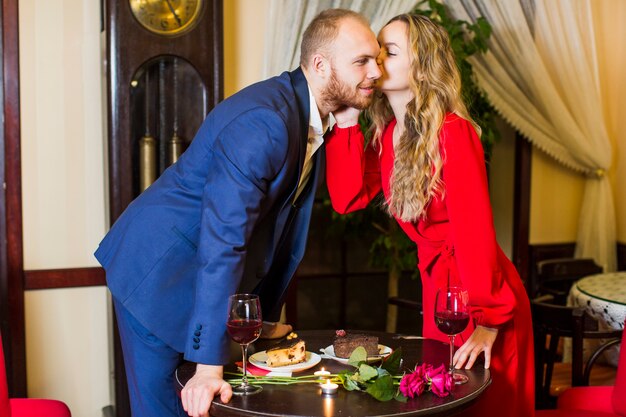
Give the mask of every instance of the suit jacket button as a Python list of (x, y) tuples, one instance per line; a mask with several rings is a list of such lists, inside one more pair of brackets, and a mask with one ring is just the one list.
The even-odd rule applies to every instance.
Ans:
[(197, 343), (196, 343), (192, 346), (194, 350), (198, 350), (200, 347), (201, 346)]
[(200, 342), (200, 338), (196, 337), (194, 337), (193, 340), (195, 343), (199, 343)]
[(201, 332), (199, 331), (195, 331), (194, 334), (196, 336), (200, 336), (201, 334)]
[(202, 329), (202, 325), (200, 324), (196, 324), (196, 330), (200, 330)]

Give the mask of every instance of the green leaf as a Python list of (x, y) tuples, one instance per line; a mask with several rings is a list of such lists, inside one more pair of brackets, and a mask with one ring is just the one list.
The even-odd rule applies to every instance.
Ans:
[(375, 398), (380, 401), (388, 401), (396, 396), (396, 388), (393, 383), (393, 378), (389, 375), (376, 379), (374, 383), (368, 385), (366, 392)]
[(361, 389), (357, 383), (357, 382), (350, 378), (347, 378), (343, 380), (343, 384), (342, 384), (346, 390), (350, 391), (361, 390)]
[(402, 350), (400, 346), (388, 356), (384, 360), (381, 367), (386, 370), (391, 374), (396, 374), (399, 372), (401, 363), (402, 355)]
[(408, 398), (406, 397), (398, 390), (398, 391), (395, 397), (393, 398), (397, 401), (402, 402), (404, 403), (408, 401)]
[(367, 353), (364, 347), (360, 346), (359, 345), (352, 353), (348, 361), (348, 364), (355, 367), (358, 367), (360, 363), (365, 362), (366, 362), (367, 358)]
[(360, 364), (358, 372), (360, 376), (360, 380), (364, 382), (366, 382), (374, 378), (378, 377), (378, 373), (377, 369), (367, 364), (363, 363), (361, 364)]

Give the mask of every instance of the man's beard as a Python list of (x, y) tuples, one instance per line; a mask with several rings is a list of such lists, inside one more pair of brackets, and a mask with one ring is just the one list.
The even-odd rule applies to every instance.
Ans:
[(330, 109), (338, 109), (342, 107), (352, 107), (362, 110), (366, 108), (372, 103), (373, 95), (368, 96), (360, 94), (359, 87), (364, 83), (359, 83), (357, 86), (353, 87), (339, 79), (334, 69), (333, 69), (328, 83), (321, 95), (323, 100)]

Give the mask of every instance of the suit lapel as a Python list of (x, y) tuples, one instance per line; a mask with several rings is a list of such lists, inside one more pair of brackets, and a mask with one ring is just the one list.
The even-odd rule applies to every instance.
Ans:
[(301, 128), (300, 137), (298, 141), (298, 151), (299, 155), (298, 172), (298, 180), (296, 184), (299, 184), (303, 169), (304, 161), (306, 154), (306, 150), (308, 135), (310, 115), (310, 101), (307, 81), (302, 70), (299, 68), (290, 73), (290, 75), (298, 103), (299, 114), (301, 123), (300, 122)]

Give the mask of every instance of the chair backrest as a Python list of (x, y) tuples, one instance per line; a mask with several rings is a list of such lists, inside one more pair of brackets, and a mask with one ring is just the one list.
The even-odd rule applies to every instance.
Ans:
[(556, 258), (541, 261), (537, 263), (538, 290), (540, 294), (549, 294), (555, 297), (555, 303), (565, 305), (568, 293), (573, 283), (584, 276), (591, 275), (603, 272), (602, 267), (596, 264), (593, 259), (585, 258)]
[(585, 379), (585, 365), (583, 361), (583, 340), (587, 338), (595, 339), (621, 337), (620, 331), (600, 331), (597, 327), (597, 322), (586, 313), (584, 308), (564, 306), (550, 303), (545, 300), (536, 299), (531, 301), (531, 306), (533, 322), (535, 357), (535, 365), (536, 401), (538, 409), (551, 406), (556, 400), (550, 396), (550, 389), (554, 364), (560, 360), (557, 350), (561, 337), (572, 337), (571, 386), (581, 386), (589, 383)]
[(9, 398), (8, 393), (8, 387), (6, 375), (6, 371), (4, 355), (1, 333), (0, 335), (0, 416), (10, 416), (11, 414)]

